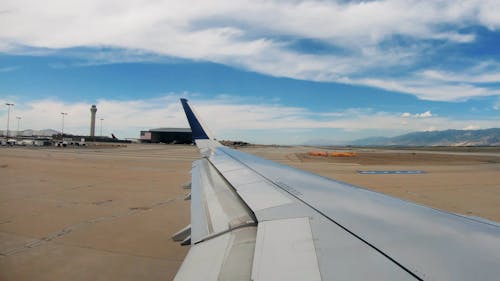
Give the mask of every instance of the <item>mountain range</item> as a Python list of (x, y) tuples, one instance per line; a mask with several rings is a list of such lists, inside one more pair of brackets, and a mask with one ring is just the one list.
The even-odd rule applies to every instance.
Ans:
[(490, 128), (492, 129), (472, 130), (455, 130), (433, 131), (415, 132), (393, 137), (373, 137), (356, 140), (349, 142), (348, 145), (361, 146), (500, 146), (500, 128)]

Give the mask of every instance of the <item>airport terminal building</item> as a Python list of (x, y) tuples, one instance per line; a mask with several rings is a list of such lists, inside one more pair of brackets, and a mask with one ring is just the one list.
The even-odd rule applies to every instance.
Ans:
[(147, 131), (140, 131), (140, 141), (144, 143), (165, 143), (172, 144), (170, 143), (181, 144), (187, 144), (192, 143), (192, 134), (190, 128), (158, 128), (154, 129), (151, 129)]

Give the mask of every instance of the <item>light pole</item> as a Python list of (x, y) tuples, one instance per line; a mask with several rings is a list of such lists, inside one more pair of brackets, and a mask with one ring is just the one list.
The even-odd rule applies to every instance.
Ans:
[(103, 136), (102, 133), (102, 128), (103, 120), (105, 119), (101, 118), (100, 119), (100, 136), (102, 137)]
[(62, 119), (62, 126), (61, 135), (61, 139), (63, 139), (64, 135), (64, 116), (67, 115), (68, 115), (68, 113), (62, 112), (61, 111)]
[(20, 128), (20, 120), (23, 118), (18, 116), (16, 117), (17, 121), (17, 134), (15, 135), (19, 136)]
[(9, 135), (9, 131), (10, 115), (10, 110), (11, 106), (15, 106), (14, 105), (13, 103), (6, 103), (4, 104), (8, 106), (8, 113), (7, 128), (6, 135), (7, 139)]

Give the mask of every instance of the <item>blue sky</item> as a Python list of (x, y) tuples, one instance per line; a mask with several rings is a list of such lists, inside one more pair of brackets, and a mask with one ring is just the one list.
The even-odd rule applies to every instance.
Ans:
[[(156, 127), (187, 126), (177, 98), (188, 97), (220, 139), (237, 139), (262, 143), (300, 144), (305, 143), (332, 144), (369, 136), (392, 136), (412, 131), (454, 129), (474, 129), (496, 127), (500, 124), (500, 6), (497, 1), (446, 1), (423, 3), (419, 1), (328, 1), (251, 1), (197, 1), (187, 4), (181, 1), (108, 1), (76, 1), (70, 4), (53, 0), (44, 5), (35, 1), (6, 1), (0, 16), (0, 25), (10, 27), (0, 29), (0, 102), (15, 102), (11, 117), (22, 116), (21, 128), (43, 129), (48, 128), (60, 129), (60, 111), (68, 112), (65, 131), (79, 133), (88, 132), (90, 104), (97, 104), (99, 117), (104, 119), (103, 134), (115, 133), (123, 137), (138, 137), (138, 130)], [(1, 127), (6, 127), (6, 107), (0, 111)], [(18, 125), (11, 120), (11, 129)]]

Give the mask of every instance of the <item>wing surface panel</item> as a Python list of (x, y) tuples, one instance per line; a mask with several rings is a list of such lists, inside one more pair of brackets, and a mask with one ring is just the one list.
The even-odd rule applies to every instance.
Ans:
[(321, 215), (314, 215), (310, 221), (312, 233), (315, 244), (318, 262), (321, 272), (322, 280), (337, 280), (341, 281), (364, 280), (419, 280), (404, 269), (369, 246), (323, 216)]
[(244, 201), (248, 204), (252, 211), (257, 212), (266, 209), (278, 206), (281, 206), (294, 203), (293, 201), (284, 194), (274, 188), (271, 184), (266, 181), (258, 181), (255, 182), (239, 186), (237, 190), (238, 193)]
[(261, 176), (236, 160), (224, 154), (217, 154), (208, 158), (213, 165), (220, 173), (231, 185), (235, 189), (238, 194), (252, 210), (254, 213), (263, 209), (270, 208), (293, 203), (292, 197), (281, 191), (274, 186)]

